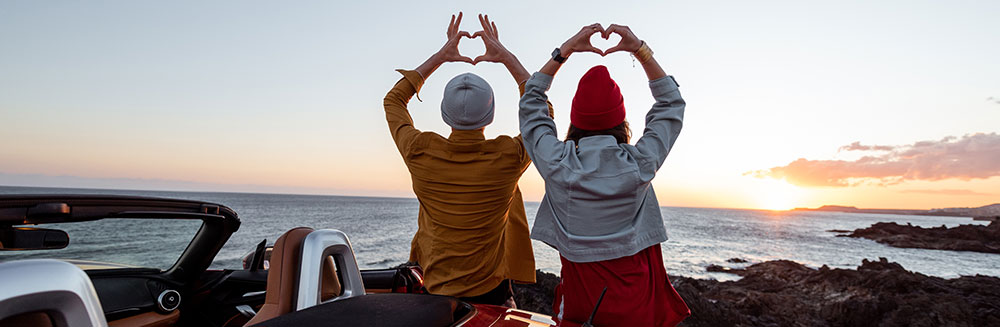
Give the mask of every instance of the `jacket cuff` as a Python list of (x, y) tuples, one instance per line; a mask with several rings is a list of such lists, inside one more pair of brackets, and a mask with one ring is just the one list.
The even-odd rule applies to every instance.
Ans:
[(536, 85), (547, 91), (551, 85), (554, 76), (539, 72), (535, 72), (532, 76), (526, 83), (526, 89), (528, 84)]
[(655, 80), (649, 81), (649, 85), (654, 97), (659, 96), (664, 96), (678, 89), (678, 85), (672, 76), (669, 75)]
[(424, 82), (424, 79), (417, 71), (413, 70), (396, 69), (396, 71), (402, 74), (404, 78), (413, 86), (418, 101), (422, 101), (419, 96), (419, 92), (421, 89)]

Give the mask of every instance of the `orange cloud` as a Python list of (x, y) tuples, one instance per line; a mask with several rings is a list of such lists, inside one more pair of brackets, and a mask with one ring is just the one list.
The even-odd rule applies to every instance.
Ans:
[(785, 180), (792, 184), (800, 186), (852, 186), (873, 184), (882, 185), (891, 185), (910, 180), (934, 181), (948, 179), (973, 180), (1000, 176), (1000, 136), (996, 133), (978, 133), (960, 137), (949, 136), (937, 141), (923, 141), (908, 145), (895, 146), (879, 145), (866, 146), (857, 142), (841, 147), (840, 151), (875, 151), (879, 154), (865, 156), (855, 161), (835, 160), (810, 160), (801, 158), (784, 166), (745, 173), (762, 179), (767, 177)]

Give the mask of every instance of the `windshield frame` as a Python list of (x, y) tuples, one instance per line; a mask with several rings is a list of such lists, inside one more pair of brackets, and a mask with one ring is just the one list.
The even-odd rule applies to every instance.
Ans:
[(240, 221), (235, 211), (223, 205), (199, 201), (146, 197), (107, 195), (2, 195), (0, 199), (0, 226), (37, 225), (42, 226), (53, 223), (66, 223), (108, 219), (130, 218), (147, 219), (194, 219), (201, 220), (202, 224), (173, 265), (161, 273), (164, 277), (179, 281), (192, 281), (208, 268), (222, 247), (239, 227)]

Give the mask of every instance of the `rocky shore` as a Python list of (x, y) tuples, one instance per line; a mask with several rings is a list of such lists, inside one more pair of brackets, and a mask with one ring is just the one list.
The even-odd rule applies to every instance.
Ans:
[[(743, 269), (730, 269), (725, 271), (742, 276), (741, 280), (723, 282), (671, 276), (673, 284), (692, 310), (692, 315), (683, 322), (682, 326), (1000, 326), (1000, 278), (987, 276), (966, 276), (950, 279), (944, 279), (907, 271), (901, 265), (882, 259), (878, 261), (865, 261), (855, 270), (822, 268), (813, 269), (791, 261), (779, 260), (755, 264)], [(531, 285), (519, 285), (515, 290), (517, 303), (521, 309), (550, 314), (554, 287), (558, 282), (558, 276), (537, 271), (538, 283)]]
[(840, 236), (871, 239), (877, 242), (896, 247), (967, 251), (990, 253), (1000, 253), (1000, 222), (994, 221), (987, 226), (977, 225), (962, 225), (951, 228), (942, 227), (925, 228), (909, 225), (901, 225), (894, 223), (877, 223), (867, 228), (855, 230), (849, 234)]

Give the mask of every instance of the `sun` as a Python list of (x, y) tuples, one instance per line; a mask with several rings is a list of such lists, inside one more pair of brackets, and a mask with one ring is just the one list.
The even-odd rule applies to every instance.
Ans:
[(758, 205), (761, 209), (772, 210), (789, 210), (795, 207), (802, 195), (801, 189), (782, 180), (766, 179), (761, 179), (756, 186), (754, 191)]

